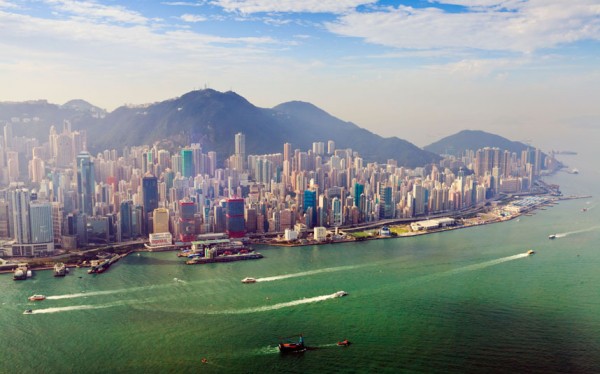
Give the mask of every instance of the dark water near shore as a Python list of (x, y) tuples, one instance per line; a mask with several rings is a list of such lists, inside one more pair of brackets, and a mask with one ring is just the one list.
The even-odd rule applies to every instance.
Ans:
[[(419, 237), (301, 248), (260, 248), (266, 259), (234, 263), (187, 266), (172, 253), (145, 253), (126, 257), (104, 274), (90, 275), (78, 268), (65, 278), (53, 278), (51, 272), (37, 272), (32, 280), (14, 283), (9, 275), (0, 275), (0, 372), (30, 373), (51, 372), (319, 372), (600, 372), (600, 201), (599, 197), (600, 175), (591, 159), (581, 155), (562, 157), (565, 162), (580, 169), (580, 175), (558, 174), (547, 181), (560, 184), (565, 194), (592, 194), (592, 199), (566, 201), (519, 220)], [(280, 338), (302, 333), (308, 345), (315, 348), (302, 354), (281, 356), (275, 348)], [(37, 292), (51, 297), (43, 302), (31, 303), (26, 298)], [(239, 281), (247, 275), (263, 280), (246, 286)], [(337, 347), (334, 343), (346, 338), (355, 343), (348, 348)], [(348, 297), (332, 298), (333, 292), (347, 290)], [(546, 238), (550, 233), (559, 233), (556, 241)], [(538, 252), (532, 256), (523, 255), (530, 248)], [(24, 309), (34, 309), (33, 315), (22, 315)]]

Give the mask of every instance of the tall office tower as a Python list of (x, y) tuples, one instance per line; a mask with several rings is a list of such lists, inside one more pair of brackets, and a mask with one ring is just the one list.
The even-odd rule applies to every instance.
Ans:
[(186, 178), (195, 176), (194, 172), (195, 172), (193, 149), (186, 148), (181, 150), (181, 175)]
[(52, 216), (53, 224), (54, 240), (55, 244), (62, 244), (63, 215), (63, 206), (58, 202), (52, 202)]
[(303, 207), (305, 212), (307, 216), (307, 221), (311, 225), (307, 224), (308, 227), (313, 227), (317, 222), (317, 190), (305, 190), (303, 200)]
[(94, 164), (89, 153), (87, 152), (80, 152), (76, 158), (77, 170), (78, 207), (81, 212), (89, 216), (93, 216), (93, 207), (94, 205), (93, 200), (95, 189), (95, 181)]
[(29, 212), (31, 236), (31, 243), (35, 244), (46, 243), (54, 242), (53, 220), (52, 215), (52, 205), (48, 202), (31, 201), (29, 205)]
[(284, 143), (283, 158), (284, 162), (285, 161), (291, 162), (292, 152), (292, 144), (290, 143)]
[(30, 178), (33, 183), (40, 183), (44, 177), (44, 173), (45, 169), (44, 163), (42, 159), (37, 157), (34, 157), (30, 162)]
[(360, 205), (360, 197), (362, 193), (363, 195), (364, 189), (364, 185), (362, 184), (356, 183), (354, 184), (353, 193), (353, 198), (354, 206), (359, 207)]
[(165, 169), (170, 168), (171, 164), (170, 165), (171, 160), (171, 156), (168, 150), (160, 150), (159, 149), (157, 159), (158, 157), (158, 163), (160, 166), (162, 171), (167, 170)]
[(8, 122), (7, 122), (4, 127), (4, 147), (5, 149), (9, 149), (12, 147), (13, 135), (12, 123)]
[(8, 201), (0, 200), (0, 238), (11, 238), (10, 227), (10, 219), (11, 221), (10, 215), (11, 213), (9, 209), (9, 205)]
[(145, 232), (148, 233), (152, 231), (151, 225), (149, 225), (150, 219), (154, 210), (158, 207), (158, 179), (154, 176), (150, 174), (146, 174), (142, 179), (142, 193), (143, 197), (144, 223)]
[(169, 210), (166, 208), (158, 208), (153, 211), (153, 233), (165, 233), (169, 232)]
[(179, 200), (179, 217), (178, 221), (179, 235), (179, 240), (182, 242), (186, 242), (188, 243), (194, 241), (196, 237), (195, 228), (194, 216), (196, 208), (194, 202), (186, 199), (187, 200)]
[(202, 151), (201, 145), (197, 143), (193, 143), (190, 147), (192, 152), (193, 158), (194, 171), (193, 175), (194, 177), (200, 174), (203, 174), (204, 172), (203, 156)]
[(335, 150), (335, 141), (331, 140), (329, 140), (327, 144), (327, 154), (332, 155), (334, 154)]
[(334, 197), (332, 200), (331, 209), (331, 226), (338, 227), (342, 225), (343, 223), (343, 216), (342, 205), (341, 201), (338, 197)]
[(245, 236), (244, 204), (244, 199), (238, 198), (231, 198), (227, 199), (226, 212), (226, 226), (227, 232), (230, 238), (240, 238)]
[(209, 176), (214, 177), (216, 169), (217, 169), (217, 153), (213, 151), (210, 151), (207, 153), (208, 157), (208, 168), (207, 172)]
[(125, 241), (133, 238), (133, 200), (127, 200), (122, 202), (121, 201), (119, 212), (120, 210), (120, 218), (121, 240)]
[(8, 176), (9, 182), (15, 182), (19, 180), (20, 173), (19, 166), (19, 161), (18, 152), (14, 151), (6, 151), (7, 159), (7, 166)]
[(31, 237), (29, 213), (30, 192), (26, 189), (9, 190), (9, 207), (12, 218), (10, 222), (10, 231), (13, 235), (14, 238), (17, 243), (22, 244), (31, 243)]
[(425, 196), (425, 192), (423, 186), (420, 184), (415, 183), (413, 186), (412, 196), (414, 200), (414, 213), (415, 215), (419, 215), (424, 213), (425, 203), (426, 201)]
[(56, 161), (56, 166), (61, 167), (70, 167), (73, 163), (73, 140), (70, 134), (63, 133), (56, 136), (54, 146), (54, 158)]
[(245, 135), (242, 133), (239, 133), (235, 134), (235, 153), (236, 155), (240, 155), (245, 158), (246, 151), (245, 146)]
[(324, 154), (325, 146), (323, 142), (313, 142), (312, 145), (312, 152), (317, 155), (322, 155)]
[(175, 174), (180, 173), (182, 176), (182, 156), (179, 154), (173, 154), (171, 157), (171, 168), (172, 170)]

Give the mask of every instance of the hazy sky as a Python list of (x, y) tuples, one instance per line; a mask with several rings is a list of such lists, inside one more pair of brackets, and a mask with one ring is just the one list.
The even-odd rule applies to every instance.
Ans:
[(600, 0), (470, 0), (388, 1), (350, 0), (254, 0), (146, 1), (0, 0), (0, 101), (43, 99), (59, 104), (78, 97), (110, 111), (125, 103), (142, 104), (176, 97), (194, 89), (209, 87), (222, 91), (233, 90), (257, 106), (270, 107), (289, 100), (309, 101), (338, 117), (385, 136), (398, 136), (422, 146), (462, 129), (481, 129), (519, 140), (543, 141), (546, 146), (554, 146), (553, 137), (569, 128), (581, 130), (600, 126)]

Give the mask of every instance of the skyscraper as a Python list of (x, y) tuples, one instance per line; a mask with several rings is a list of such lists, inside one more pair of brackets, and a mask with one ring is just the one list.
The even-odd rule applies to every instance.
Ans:
[(195, 172), (193, 149), (186, 148), (181, 150), (181, 173), (183, 177), (193, 177)]
[(143, 220), (144, 222), (145, 232), (150, 232), (152, 228), (148, 226), (149, 219), (153, 212), (158, 206), (158, 181), (156, 177), (150, 174), (146, 174), (142, 179), (142, 183), (143, 205), (144, 215)]
[(77, 166), (78, 207), (81, 212), (89, 216), (93, 216), (93, 200), (95, 189), (95, 182), (94, 165), (91, 156), (88, 152), (80, 152), (76, 158)]
[(9, 200), (10, 198), (10, 214), (12, 214), (11, 227), (10, 233), (14, 233), (14, 238), (17, 243), (30, 243), (31, 239), (29, 213), (29, 205), (30, 195), (28, 190), (24, 189), (10, 190)]
[(35, 244), (44, 243), (49, 243), (54, 241), (52, 210), (52, 205), (48, 202), (31, 201), (29, 205), (29, 212), (31, 236), (31, 243)]
[(244, 203), (244, 200), (240, 198), (231, 198), (227, 199), (226, 214), (226, 224), (227, 232), (230, 238), (239, 238), (245, 235)]

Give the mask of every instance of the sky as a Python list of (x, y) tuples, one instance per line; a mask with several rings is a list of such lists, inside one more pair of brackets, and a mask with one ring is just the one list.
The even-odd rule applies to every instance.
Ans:
[(309, 101), (335, 116), (386, 137), (397, 136), (421, 147), (464, 129), (480, 129), (517, 140), (542, 143), (547, 147), (561, 147), (559, 134), (600, 128), (600, 0), (429, 0), (397, 1), (357, 0), (195, 0), (172, 1), (82, 0), (0, 0), (0, 101), (46, 100), (60, 105), (72, 99), (82, 99), (110, 111), (122, 105), (151, 103), (177, 97), (192, 90), (206, 88), (238, 93), (259, 107), (271, 107), (290, 100)]

